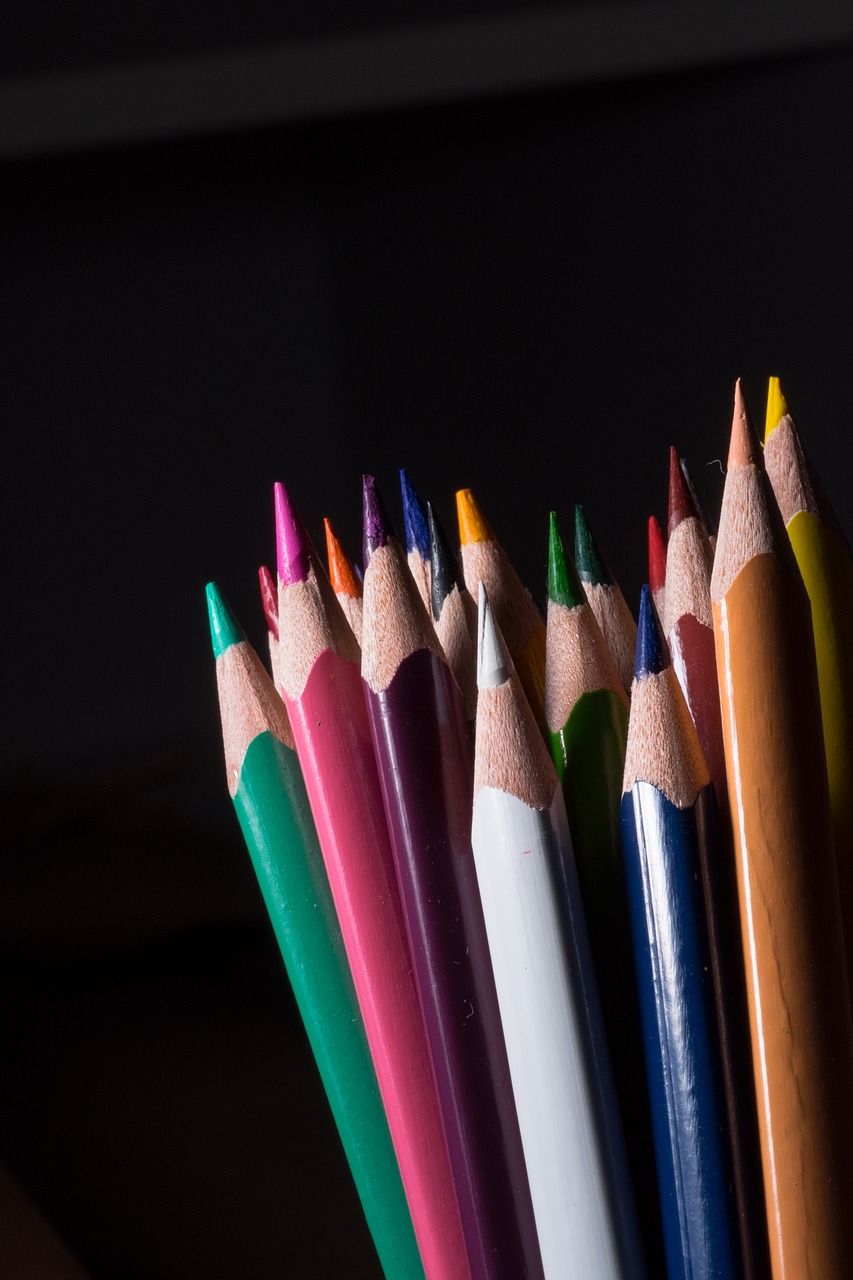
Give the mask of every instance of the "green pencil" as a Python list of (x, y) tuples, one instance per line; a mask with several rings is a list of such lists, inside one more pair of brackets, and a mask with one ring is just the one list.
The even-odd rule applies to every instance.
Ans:
[(206, 589), (221, 714), (228, 786), (376, 1249), (387, 1280), (423, 1280), (424, 1275), (375, 1074), (284, 704), (263, 666), (213, 582)]
[(545, 712), (552, 755), (563, 790), (628, 1153), (650, 1275), (664, 1274), (663, 1240), (654, 1167), (654, 1152), (620, 829), (620, 808), (628, 724), (628, 701), (620, 675), (575, 568), (566, 557), (554, 512), (550, 520), (546, 654)]

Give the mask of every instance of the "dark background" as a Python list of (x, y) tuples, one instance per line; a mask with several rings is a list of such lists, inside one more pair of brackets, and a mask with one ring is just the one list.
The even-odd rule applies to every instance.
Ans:
[[(0, 1056), (0, 1156), (96, 1277), (113, 1280), (374, 1276), (378, 1273), (225, 788), (203, 585), (215, 577), (259, 649), (266, 644), (255, 573), (273, 560), (272, 481), (284, 480), (318, 542), (328, 514), (354, 556), (360, 553), (360, 474), (373, 471), (396, 518), (400, 465), (455, 535), (454, 490), (470, 484), (529, 588), (542, 600), (550, 508), (569, 532), (574, 502), (581, 501), (633, 609), (644, 577), (648, 514), (665, 517), (668, 445), (678, 444), (711, 511), (719, 509), (734, 380), (741, 374), (754, 417), (762, 424), (767, 375), (777, 373), (843, 525), (853, 533), (849, 384), (853, 271), (853, 51), (841, 47), (747, 63), (127, 146), (20, 158), (0, 167), (0, 381), (5, 569), (3, 757), (7, 839), (0, 867), (0, 942), (5, 1049)], [(42, 28), (11, 69), (68, 65)], [(122, 57), (149, 38), (129, 31), (91, 46), (97, 56)]]

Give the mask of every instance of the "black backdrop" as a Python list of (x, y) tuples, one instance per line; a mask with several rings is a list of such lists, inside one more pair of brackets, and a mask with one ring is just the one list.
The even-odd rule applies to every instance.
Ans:
[(196, 141), (11, 163), (2, 168), (0, 416), (3, 426), (6, 675), (2, 724), (9, 841), (0, 872), (0, 936), (9, 1037), (0, 1065), (0, 1153), (99, 1277), (372, 1276), (376, 1271), (225, 791), (203, 587), (215, 577), (259, 648), (265, 643), (255, 571), (273, 558), (272, 481), (284, 479), (318, 542), (329, 514), (352, 554), (360, 554), (360, 473), (374, 471), (395, 517), (401, 464), (453, 532), (455, 488), (470, 485), (533, 593), (542, 599), (551, 507), (569, 531), (573, 504), (581, 500), (633, 608), (645, 573), (646, 517), (665, 514), (668, 445), (679, 445), (710, 508), (718, 508), (735, 376), (742, 375), (754, 416), (762, 422), (767, 374), (777, 373), (844, 526), (853, 527), (848, 383), (853, 275), (853, 55), (841, 52), (739, 68), (309, 124)]

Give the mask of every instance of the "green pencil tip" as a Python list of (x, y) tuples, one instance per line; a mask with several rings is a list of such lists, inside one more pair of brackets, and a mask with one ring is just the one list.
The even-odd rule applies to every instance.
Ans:
[(215, 582), (209, 582), (206, 588), (206, 594), (213, 652), (215, 658), (219, 658), (229, 647), (246, 639), (245, 634), (221, 595)]
[(586, 582), (596, 585), (612, 585), (613, 578), (592, 534), (581, 506), (577, 505), (575, 509), (575, 562), (578, 575), (582, 582)]
[(556, 517), (556, 513), (552, 511), (550, 515), (548, 576), (547, 591), (549, 601), (571, 609), (586, 602), (586, 597), (574, 566), (566, 557)]

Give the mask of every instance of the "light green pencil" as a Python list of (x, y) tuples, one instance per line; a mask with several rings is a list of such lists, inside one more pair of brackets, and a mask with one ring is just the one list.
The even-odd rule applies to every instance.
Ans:
[(387, 1280), (425, 1280), (423, 1270), (317, 838), (284, 704), (266, 671), (213, 582), (207, 586), (207, 602), (216, 667), (228, 786), (363, 1208)]

